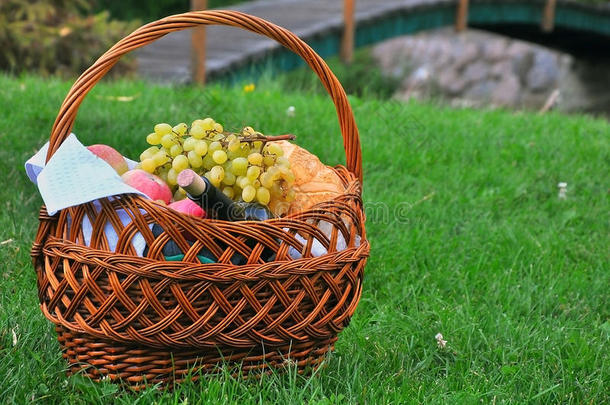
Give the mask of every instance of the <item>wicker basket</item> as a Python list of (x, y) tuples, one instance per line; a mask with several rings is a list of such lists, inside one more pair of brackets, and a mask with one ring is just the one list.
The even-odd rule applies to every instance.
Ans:
[[(335, 199), (289, 217), (261, 222), (229, 222), (200, 219), (184, 215), (133, 194), (67, 208), (50, 217), (42, 206), (38, 232), (31, 252), (37, 275), (41, 311), (56, 327), (58, 338), (72, 373), (82, 371), (95, 380), (106, 377), (139, 387), (152, 383), (178, 381), (214, 371), (220, 362), (240, 364), (242, 374), (281, 366), (288, 360), (297, 364), (300, 372), (316, 367), (333, 346), (339, 332), (347, 326), (361, 296), (363, 270), (370, 249), (365, 234), (361, 194), (362, 167), (359, 138), (352, 111), (341, 85), (325, 63), (310, 47), (292, 33), (262, 19), (234, 11), (205, 11), (176, 15), (145, 25), (116, 44), (79, 77), (64, 100), (52, 130), (47, 161), (71, 132), (78, 108), (86, 95), (123, 54), (147, 44), (171, 32), (196, 26), (218, 24), (239, 27), (274, 39), (303, 58), (318, 75), (336, 105), (348, 165), (334, 168), (346, 186), (346, 193)], [(170, 238), (186, 250), (184, 261), (165, 262), (160, 249)], [(138, 232), (144, 236), (149, 248), (147, 257), (138, 257), (130, 243)], [(205, 246), (218, 257), (218, 263), (201, 264), (195, 254)], [(120, 239), (111, 252), (105, 233), (109, 226), (113, 227)], [(311, 249), (315, 239), (327, 248), (328, 253), (312, 258)], [(86, 243), (81, 225), (87, 218), (93, 226), (93, 236)], [(272, 249), (276, 254), (274, 262), (264, 262), (260, 257), (263, 249)], [(248, 257), (247, 265), (235, 266), (230, 260), (235, 253)], [(165, 232), (155, 239), (149, 227), (153, 223), (161, 224)], [(116, 210), (126, 210), (132, 221), (124, 226)], [(291, 247), (303, 252), (302, 258), (293, 260), (287, 253)], [(190, 248), (183, 236), (186, 231), (197, 240)], [(320, 220), (331, 229), (330, 236), (319, 229)], [(347, 248), (337, 251), (338, 239), (346, 240)]]

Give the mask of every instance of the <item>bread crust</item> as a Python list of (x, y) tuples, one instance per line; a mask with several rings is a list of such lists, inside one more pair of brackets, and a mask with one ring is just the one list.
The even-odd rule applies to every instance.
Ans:
[(277, 141), (276, 143), (281, 146), (285, 156), (290, 162), (292, 171), (295, 177), (293, 188), (296, 194), (295, 199), (290, 205), (288, 210), (288, 214), (306, 210), (312, 206), (321, 202), (331, 200), (344, 193), (345, 189), (343, 183), (335, 171), (322, 163), (317, 156), (298, 146), (287, 141)]

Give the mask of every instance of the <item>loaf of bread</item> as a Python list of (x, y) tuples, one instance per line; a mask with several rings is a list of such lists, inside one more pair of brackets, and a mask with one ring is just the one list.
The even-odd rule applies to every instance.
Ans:
[(287, 213), (290, 214), (309, 209), (312, 206), (321, 202), (333, 199), (345, 192), (345, 187), (336, 172), (322, 163), (317, 156), (298, 146), (287, 141), (276, 141), (282, 148), (284, 155), (290, 162), (292, 171), (295, 177), (293, 188), (295, 192), (295, 199), (287, 208)]

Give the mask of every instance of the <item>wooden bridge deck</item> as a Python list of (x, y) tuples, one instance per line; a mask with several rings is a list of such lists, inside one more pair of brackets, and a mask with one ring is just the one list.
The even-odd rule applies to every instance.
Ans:
[[(343, 0), (259, 0), (234, 6), (232, 9), (255, 15), (273, 22), (290, 30), (308, 42), (321, 38), (329, 34), (336, 35), (341, 32), (343, 21)], [(224, 73), (240, 68), (251, 62), (260, 60), (281, 46), (264, 37), (239, 29), (228, 27), (211, 26), (207, 28), (206, 48), (207, 46), (206, 69), (209, 77), (220, 76)], [(136, 52), (140, 75), (146, 78), (159, 81), (184, 83), (191, 80), (191, 30), (186, 30), (170, 34)], [(449, 10), (455, 7), (457, 0), (356, 0), (356, 26), (398, 14), (415, 13), (419, 10), (443, 8)], [(610, 5), (583, 6), (572, 0), (560, 0), (559, 4), (592, 9), (596, 12), (610, 16)], [(542, 11), (543, 0), (528, 0), (527, 2), (515, 0), (502, 0), (494, 2), (486, 1), (487, 4), (501, 4), (538, 3)], [(473, 4), (486, 2), (473, 0)]]

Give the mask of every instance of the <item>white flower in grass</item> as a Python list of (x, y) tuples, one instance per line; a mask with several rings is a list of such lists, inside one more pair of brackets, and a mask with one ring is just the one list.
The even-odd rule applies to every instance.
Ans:
[(566, 192), (567, 194), (567, 188), (568, 184), (565, 182), (561, 182), (559, 183), (558, 184), (559, 192), (558, 194), (558, 198), (562, 200), (565, 200), (567, 197)]
[(443, 336), (441, 333), (437, 333), (435, 336), (435, 338), (437, 342), (437, 344), (440, 349), (444, 349), (446, 347), (447, 341), (445, 340), (443, 340)]
[(296, 110), (294, 106), (289, 106), (286, 111), (286, 115), (289, 117), (294, 117), (296, 113)]

